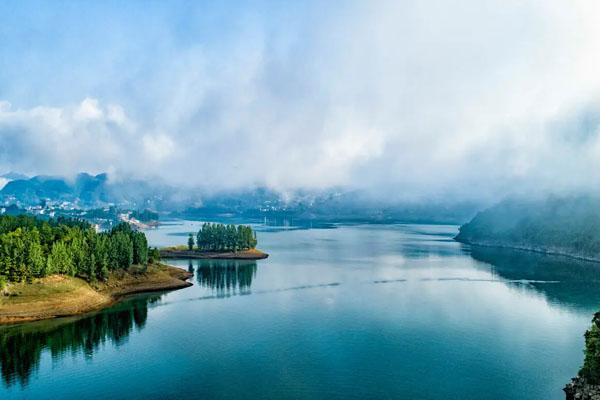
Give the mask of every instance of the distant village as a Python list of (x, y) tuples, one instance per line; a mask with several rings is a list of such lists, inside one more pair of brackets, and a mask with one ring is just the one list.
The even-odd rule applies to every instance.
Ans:
[(28, 214), (38, 216), (44, 218), (53, 218), (64, 217), (84, 220), (92, 224), (97, 231), (109, 230), (114, 226), (121, 222), (126, 222), (136, 229), (148, 229), (158, 225), (159, 215), (153, 211), (147, 210), (142, 211), (121, 209), (114, 205), (108, 205), (104, 207), (91, 209), (85, 209), (81, 208), (75, 203), (68, 201), (55, 201), (48, 199), (43, 200), (39, 205), (25, 205), (14, 199), (7, 196), (0, 207), (0, 215), (9, 215)]

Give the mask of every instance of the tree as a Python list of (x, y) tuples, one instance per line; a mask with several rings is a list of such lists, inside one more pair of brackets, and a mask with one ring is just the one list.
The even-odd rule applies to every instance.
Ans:
[(99, 279), (106, 280), (108, 277), (108, 268), (110, 260), (109, 257), (109, 248), (110, 244), (108, 235), (104, 234), (99, 234), (96, 238), (94, 242), (93, 249), (93, 254), (96, 264), (95, 268), (99, 275)]
[(149, 249), (149, 263), (153, 264), (159, 262), (161, 257), (160, 256), (160, 252), (156, 247)]
[(27, 247), (27, 260), (33, 277), (42, 277), (45, 268), (46, 261), (40, 241), (38, 232), (34, 229), (30, 234)]
[(67, 247), (63, 241), (59, 241), (54, 243), (50, 254), (47, 261), (47, 267), (46, 274), (63, 274), (74, 275), (74, 268), (73, 261)]
[(89, 258), (88, 260), (87, 269), (87, 277), (89, 281), (93, 283), (97, 281), (96, 272), (96, 262), (94, 254), (92, 253)]
[(73, 275), (78, 275), (87, 274), (89, 262), (88, 259), (89, 250), (88, 245), (81, 231), (77, 229), (72, 231), (72, 237), (71, 242), (68, 248), (71, 255), (73, 266)]
[(142, 232), (132, 232), (130, 236), (131, 236), (133, 249), (133, 264), (144, 265), (148, 264), (148, 245), (147, 240), (145, 236)]
[(122, 231), (116, 231), (116, 234), (111, 235), (110, 244), (110, 267), (113, 269), (122, 269), (126, 270), (133, 264), (133, 244), (130, 236)]
[(194, 237), (192, 233), (190, 233), (188, 239), (188, 248), (191, 252), (194, 248)]

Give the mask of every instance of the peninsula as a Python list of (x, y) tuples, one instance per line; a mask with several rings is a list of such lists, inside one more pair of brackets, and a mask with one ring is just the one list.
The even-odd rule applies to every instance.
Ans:
[(62, 219), (44, 221), (30, 216), (0, 216), (0, 324), (13, 323), (80, 314), (110, 306), (127, 294), (182, 288), (192, 285), (186, 280), (192, 275), (181, 269), (168, 266), (160, 263), (158, 249), (149, 249), (144, 233), (133, 231), (128, 224), (124, 223), (118, 225), (108, 232), (97, 233), (89, 223), (80, 220)]
[(196, 234), (189, 233), (187, 245), (183, 245), (164, 248), (160, 250), (160, 258), (211, 259), (232, 259), (255, 260), (268, 258), (268, 254), (256, 249), (257, 241), (256, 234), (250, 226), (228, 224), (209, 223), (205, 223)]

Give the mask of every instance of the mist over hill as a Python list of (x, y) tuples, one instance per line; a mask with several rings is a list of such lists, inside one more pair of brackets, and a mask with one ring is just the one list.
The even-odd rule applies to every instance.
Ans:
[(16, 206), (24, 208), (50, 204), (71, 208), (87, 209), (114, 205), (130, 209), (153, 209), (173, 217), (197, 219), (227, 217), (238, 217), (243, 218), (306, 221), (390, 223), (401, 222), (464, 223), (481, 207), (480, 203), (462, 201), (458, 202), (437, 200), (423, 201), (393, 201), (375, 198), (360, 190), (346, 190), (338, 188), (317, 191), (304, 190), (290, 191), (283, 193), (263, 187), (257, 187), (239, 190), (209, 192), (204, 190), (176, 187), (163, 183), (138, 180), (112, 180), (107, 173), (95, 175), (80, 173), (71, 179), (53, 176), (35, 176), (31, 178), (10, 180), (0, 191), (0, 203), (6, 206)]
[(592, 195), (552, 196), (545, 198), (530, 199), (518, 198), (505, 200), (494, 206), (479, 213), (469, 222), (460, 227), (460, 231), (456, 238), (458, 241), (476, 245), (513, 248), (565, 255), (586, 259), (600, 260), (600, 197)]

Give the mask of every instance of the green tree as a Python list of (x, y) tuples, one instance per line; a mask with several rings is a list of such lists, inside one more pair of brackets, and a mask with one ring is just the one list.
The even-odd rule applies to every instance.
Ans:
[(31, 271), (33, 277), (42, 277), (44, 274), (46, 259), (39, 239), (39, 235), (35, 227), (34, 230), (30, 232), (30, 239), (28, 240), (27, 251), (27, 261)]
[(47, 267), (46, 274), (67, 274), (73, 276), (75, 271), (73, 261), (67, 247), (63, 241), (53, 243), (51, 251), (47, 261)]
[(188, 239), (188, 248), (191, 252), (194, 248), (194, 237), (192, 233), (190, 233)]
[(154, 247), (149, 250), (149, 263), (153, 264), (159, 262), (161, 257), (160, 256), (160, 250), (159, 252), (158, 248)]
[(126, 270), (133, 264), (133, 245), (130, 236), (122, 231), (117, 231), (111, 236), (110, 255), (111, 269), (122, 269)]
[(148, 245), (147, 240), (144, 234), (140, 232), (132, 232), (130, 235), (132, 241), (133, 251), (133, 264), (146, 265), (148, 262)]
[(584, 364), (580, 371), (580, 375), (587, 379), (590, 384), (600, 384), (600, 312), (596, 312), (592, 320), (592, 326), (585, 334), (585, 348), (584, 353), (585, 355)]

